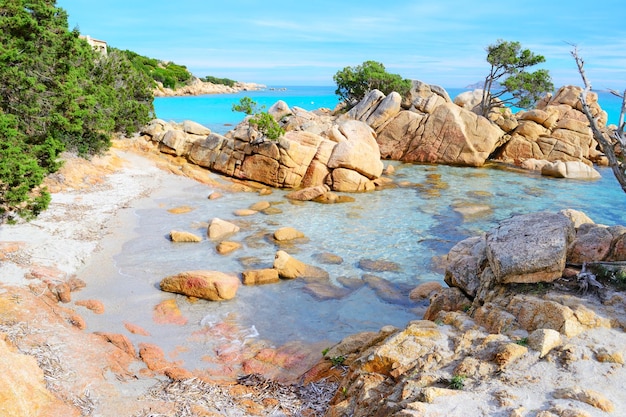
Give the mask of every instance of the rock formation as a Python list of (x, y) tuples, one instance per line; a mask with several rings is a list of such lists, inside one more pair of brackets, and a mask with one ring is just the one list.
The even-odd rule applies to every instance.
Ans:
[[(582, 162), (590, 166), (592, 162), (598, 162), (601, 156), (597, 149), (597, 145), (591, 133), (588, 121), (582, 110), (582, 105), (579, 98), (582, 91), (581, 87), (565, 86), (560, 88), (554, 96), (549, 95), (537, 104), (536, 108), (516, 115), (520, 123), (510, 134), (510, 140), (496, 153), (496, 159), (509, 162), (520, 162), (526, 159), (535, 159), (551, 161), (575, 161)], [(587, 101), (593, 114), (597, 119), (600, 127), (605, 127), (608, 115), (599, 106), (597, 101), (598, 95), (592, 92), (587, 94)]]
[(266, 88), (264, 85), (253, 83), (236, 82), (232, 87), (220, 84), (215, 84), (208, 82), (204, 82), (194, 76), (192, 80), (189, 84), (176, 89), (173, 89), (165, 87), (160, 82), (153, 91), (154, 97), (186, 96), (190, 96), (212, 94), (223, 94), (234, 93), (242, 91), (259, 90)]
[[(158, 119), (153, 121), (141, 132), (158, 146), (161, 151), (186, 158), (193, 163), (215, 172), (239, 179), (254, 181), (280, 188), (314, 187), (328, 185), (329, 189), (348, 192), (372, 190), (376, 187), (373, 181), (382, 175), (383, 166), (373, 130), (365, 123), (348, 119), (339, 121), (331, 126), (325, 137), (311, 131), (297, 130), (295, 126), (298, 117), (296, 113), (295, 119), (287, 122), (291, 129), (277, 141), (258, 141), (259, 134), (245, 121), (225, 136), (205, 131), (200, 135), (195, 123), (185, 122), (179, 125), (168, 124)], [(283, 106), (272, 106), (276, 111), (285, 112)]]
[[(558, 178), (597, 179), (599, 175), (592, 165), (604, 160), (591, 133), (579, 99), (580, 87), (564, 86), (554, 96), (548, 95), (534, 109), (513, 114), (509, 108), (497, 109), (486, 118), (479, 115), (480, 90), (463, 93), (452, 102), (444, 88), (415, 81), (410, 92), (405, 99), (395, 92), (386, 96), (378, 90), (372, 90), (348, 112), (338, 115), (326, 109), (310, 112), (297, 107), (291, 108), (283, 101), (276, 102), (268, 111), (287, 132), (276, 142), (265, 140), (249, 123), (247, 118), (224, 136), (213, 133), (196, 123), (168, 124), (160, 120), (153, 121), (141, 132), (163, 152), (188, 159), (192, 163), (231, 177), (258, 182), (280, 188), (304, 188), (328, 186), (331, 191), (373, 191), (382, 172), (381, 158), (410, 162), (431, 163), (480, 167), (489, 159), (512, 164)], [(601, 127), (606, 124), (607, 117), (597, 103), (597, 94), (589, 93), (587, 100)]]
[[(540, 415), (602, 415), (613, 410), (626, 399), (620, 390), (612, 389), (624, 375), (623, 344), (625, 340), (626, 317), (623, 313), (624, 294), (610, 289), (612, 278), (602, 284), (584, 273), (579, 264), (583, 262), (594, 271), (608, 261), (626, 261), (622, 243), (626, 237), (626, 228), (621, 226), (608, 227), (594, 224), (583, 214), (569, 210), (558, 213), (536, 213), (510, 218), (485, 234), (458, 243), (449, 253), (445, 280), (451, 287), (430, 290), (430, 306), (423, 320), (412, 321), (405, 329), (387, 327), (378, 332), (350, 336), (325, 352), (327, 360), (340, 357), (347, 371), (327, 415), (369, 416), (374, 415), (405, 416), (458, 415), (459, 405), (463, 403), (463, 415), (526, 415), (526, 409), (531, 408)], [(616, 371), (615, 379), (602, 384), (586, 383), (592, 375), (606, 375)], [(582, 285), (587, 278), (598, 284), (587, 288)]]

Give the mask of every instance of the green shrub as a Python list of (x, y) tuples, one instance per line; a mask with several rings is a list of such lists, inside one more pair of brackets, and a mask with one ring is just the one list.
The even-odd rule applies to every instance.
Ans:
[(270, 140), (276, 141), (285, 133), (284, 129), (278, 123), (271, 114), (264, 110), (264, 106), (259, 107), (257, 103), (247, 96), (240, 99), (239, 103), (232, 106), (232, 111), (242, 112), (248, 115), (253, 115), (249, 120), (249, 124), (255, 127), (258, 132), (264, 137)]
[(78, 30), (68, 31), (66, 12), (49, 0), (13, 0), (0, 6), (0, 92), (0, 216), (0, 223), (10, 220), (17, 215), (30, 218), (46, 208), (49, 196), (39, 187), (45, 176), (59, 169), (58, 155), (64, 150), (73, 150), (84, 156), (103, 151), (110, 146), (110, 137), (113, 132), (132, 133), (153, 116), (152, 80), (142, 72), (137, 70), (125, 55), (112, 48), (108, 57), (94, 51), (86, 41), (80, 38)]
[(386, 71), (383, 64), (375, 61), (367, 61), (362, 64), (355, 67), (346, 67), (342, 70), (337, 72), (333, 77), (337, 87), (335, 92), (347, 105), (352, 106), (362, 100), (369, 91), (377, 89), (387, 95), (394, 91), (398, 92), (401, 96), (405, 96), (409, 91), (411, 87), (411, 81), (403, 78), (397, 74), (391, 74)]
[(219, 78), (212, 76), (207, 76), (203, 78), (200, 79), (205, 82), (209, 82), (215, 84), (225, 85), (229, 87), (233, 87), (236, 83), (236, 81), (231, 79), (225, 78)]

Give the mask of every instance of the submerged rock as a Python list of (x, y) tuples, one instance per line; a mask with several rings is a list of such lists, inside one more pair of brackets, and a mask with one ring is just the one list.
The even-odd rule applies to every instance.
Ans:
[(277, 270), (281, 278), (289, 279), (300, 278), (312, 278), (329, 279), (329, 273), (320, 268), (306, 264), (294, 258), (285, 251), (278, 251), (275, 256), (273, 268)]

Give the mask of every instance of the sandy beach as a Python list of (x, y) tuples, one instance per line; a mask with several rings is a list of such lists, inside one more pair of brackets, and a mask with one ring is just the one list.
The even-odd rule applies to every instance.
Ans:
[[(196, 379), (174, 383), (164, 374), (167, 363), (156, 349), (155, 357), (144, 347), (143, 355), (122, 335), (94, 333), (85, 328), (85, 317), (91, 314), (107, 314), (98, 310), (100, 300), (82, 300), (79, 289), (90, 285), (89, 274), (82, 274), (84, 281), (76, 282), (75, 275), (84, 268), (98, 268), (97, 262), (102, 261), (102, 273), (113, 266), (109, 259), (120, 251), (122, 244), (131, 238), (136, 219), (132, 211), (148, 198), (155, 198), (169, 190), (198, 183), (193, 180), (170, 172), (180, 169), (158, 155), (121, 149), (124, 145), (119, 143), (105, 155), (88, 161), (69, 156), (63, 168), (46, 182), (53, 195), (49, 209), (29, 223), (2, 226), (0, 233), (0, 332), (9, 344), (0, 343), (0, 372), (9, 376), (0, 386), (0, 391), (11, 390), (19, 400), (0, 401), (0, 415), (62, 416), (83, 415), (108, 416), (157, 416), (174, 415), (177, 409), (194, 406), (200, 415), (227, 415), (209, 414), (207, 410), (227, 410), (231, 416), (266, 415), (262, 406), (238, 403), (232, 386), (209, 385)], [(262, 390), (234, 385), (250, 399), (257, 395), (257, 404), (268, 394)], [(10, 370), (34, 368), (27, 379), (21, 371), (15, 374)], [(293, 401), (294, 393), (288, 393), (281, 401), (287, 406)], [(207, 173), (191, 173), (206, 182), (212, 182)], [(266, 386), (275, 398), (281, 398), (274, 388)], [(190, 395), (187, 405), (181, 406), (181, 398)], [(213, 185), (219, 186), (217, 177)]]
[[(111, 268), (110, 258), (120, 251), (122, 244), (133, 236), (134, 210), (146, 201), (167, 194), (167, 190), (198, 184), (192, 179), (171, 172), (182, 171), (226, 192), (235, 185), (211, 174), (171, 163), (166, 157), (153, 153), (136, 152), (127, 144), (118, 143), (106, 156), (87, 161), (70, 156), (62, 170), (46, 182), (53, 193), (49, 209), (33, 222), (2, 226), (0, 230), (0, 336), (0, 372), (7, 376), (0, 384), (0, 391), (11, 389), (20, 401), (0, 402), (0, 414), (44, 416), (123, 416), (134, 417), (188, 415), (216, 416), (296, 415), (306, 395), (267, 381), (224, 385), (210, 384), (174, 367), (154, 350), (131, 344), (123, 335), (103, 332), (94, 333), (85, 328), (84, 316), (107, 313), (98, 311), (98, 300), (82, 300), (80, 291), (83, 286), (90, 287), (89, 274), (80, 274), (84, 281), (76, 282), (75, 275), (86, 268)], [(587, 314), (613, 324), (599, 326), (567, 340), (561, 358), (549, 356), (542, 361), (534, 350), (501, 373), (498, 378), (485, 381), (468, 379), (466, 389), (462, 391), (447, 390), (431, 403), (415, 402), (415, 415), (434, 416), (488, 415), (507, 416), (535, 416), (541, 410), (552, 410), (543, 416), (603, 416), (613, 405), (617, 410), (611, 415), (621, 415), (620, 406), (626, 402), (620, 382), (624, 376), (623, 356), (624, 334), (620, 327), (624, 321), (622, 294), (616, 293), (614, 302), (602, 307), (593, 297), (585, 299), (567, 298), (568, 302)], [(321, 416), (338, 385), (314, 386), (309, 393), (319, 411)], [(576, 399), (577, 386), (599, 395), (597, 402)], [(455, 325), (464, 330), (472, 324), (468, 322), (440, 327), (445, 334), (453, 334)], [(552, 398), (547, 393), (568, 389), (563, 399)], [(494, 392), (506, 396), (494, 401)], [(576, 358), (565, 363), (564, 354)], [(606, 351), (608, 359), (597, 359)], [(189, 410), (189, 414), (180, 414), (182, 409)], [(26, 373), (16, 370), (33, 369)]]

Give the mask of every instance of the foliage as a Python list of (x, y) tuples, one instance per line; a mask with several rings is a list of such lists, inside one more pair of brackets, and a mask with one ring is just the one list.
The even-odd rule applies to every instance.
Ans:
[(86, 41), (79, 38), (78, 30), (68, 31), (66, 12), (49, 0), (5, 0), (0, 3), (0, 107), (0, 141), (2, 145), (0, 163), (1, 212), (0, 224), (18, 215), (29, 218), (36, 215), (45, 208), (48, 195), (37, 189), (45, 176), (59, 168), (58, 156), (64, 149), (77, 151), (84, 155), (100, 152), (110, 145), (110, 133), (117, 132), (130, 133), (148, 121), (153, 112), (150, 80), (134, 69), (126, 57), (113, 51), (108, 58), (94, 51)]
[(362, 64), (355, 67), (346, 67), (335, 74), (333, 78), (337, 86), (336, 93), (347, 105), (352, 106), (365, 97), (368, 92), (374, 89), (378, 89), (386, 95), (394, 91), (404, 96), (408, 93), (411, 87), (411, 81), (403, 78), (397, 74), (391, 74), (386, 71), (383, 64), (375, 61), (367, 61)]
[(232, 111), (238, 112), (242, 112), (247, 115), (251, 115), (256, 113), (264, 109), (263, 106), (259, 108), (257, 103), (249, 97), (245, 96), (245, 97), (241, 98), (238, 104), (233, 104)]
[(231, 87), (233, 87), (236, 83), (236, 81), (231, 79), (225, 78), (219, 78), (212, 76), (207, 76), (199, 79), (205, 82), (209, 82), (215, 84), (225, 85)]
[(528, 346), (528, 337), (525, 337), (518, 339), (515, 343), (521, 346)]
[(465, 385), (465, 381), (467, 377), (464, 375), (455, 375), (449, 382), (448, 386), (450, 389), (459, 390), (463, 390)]
[(345, 361), (345, 356), (341, 355), (340, 356), (330, 357), (329, 359), (331, 362), (333, 366), (342, 366)]
[(274, 141), (278, 140), (285, 132), (283, 128), (277, 122), (272, 115), (265, 111), (263, 111), (254, 115), (248, 122), (255, 127), (257, 131), (267, 138)]
[(132, 64), (135, 69), (144, 73), (156, 82), (162, 83), (164, 87), (174, 89), (180, 86), (185, 85), (192, 79), (192, 75), (185, 66), (176, 64), (172, 62), (161, 61), (156, 59), (143, 56), (129, 50), (125, 50), (121, 51)]
[[(529, 108), (545, 93), (554, 89), (549, 72), (543, 69), (530, 73), (525, 70), (530, 67), (545, 62), (545, 58), (541, 55), (537, 55), (527, 49), (522, 49), (521, 43), (499, 40), (496, 44), (487, 46), (487, 61), (490, 65), (490, 71), (485, 79), (481, 104), (482, 115), (487, 117), (493, 109), (509, 104), (522, 108)], [(499, 83), (500, 87), (497, 92), (493, 91)], [(510, 98), (504, 98), (508, 94)]]
[(265, 138), (275, 141), (279, 139), (285, 132), (283, 128), (279, 124), (271, 114), (264, 110), (264, 106), (259, 107), (257, 103), (249, 97), (246, 96), (240, 99), (239, 103), (232, 106), (232, 111), (242, 112), (252, 117), (248, 121), (250, 125), (255, 127), (258, 132)]
[(0, 113), (0, 154), (0, 219), (12, 220), (12, 213), (20, 215), (26, 219), (30, 219), (46, 209), (50, 200), (50, 195), (46, 191), (32, 192), (35, 188), (41, 184), (47, 170), (39, 165), (36, 152), (32, 151), (24, 139), (24, 134), (17, 129), (17, 121), (13, 116)]

